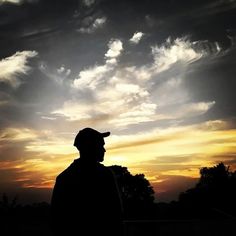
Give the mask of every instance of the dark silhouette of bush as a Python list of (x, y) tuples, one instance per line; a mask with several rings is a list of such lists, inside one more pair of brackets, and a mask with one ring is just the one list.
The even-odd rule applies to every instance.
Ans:
[(3, 194), (0, 203), (0, 235), (25, 235), (23, 236), (32, 235), (38, 236), (45, 235), (51, 235), (49, 226), (50, 206), (48, 203), (44, 202), (36, 203), (25, 205), (19, 204), (17, 196), (11, 199), (7, 194)]
[(189, 207), (197, 209), (202, 212), (202, 211), (213, 210), (226, 215), (228, 214), (236, 216), (236, 205), (235, 201), (236, 197), (236, 171), (231, 172), (229, 166), (227, 168), (222, 162), (212, 167), (204, 167), (200, 169), (200, 177), (199, 181), (194, 188), (190, 189), (185, 192), (180, 194), (179, 199), (179, 203), (181, 203), (182, 207), (185, 208)]
[(145, 218), (153, 216), (154, 212), (154, 191), (152, 186), (151, 186), (149, 181), (145, 178), (144, 174), (139, 174), (133, 175), (128, 171), (127, 167), (124, 167), (115, 165), (110, 167), (114, 173), (117, 179), (118, 185), (120, 191), (123, 204), (124, 208), (125, 218)]

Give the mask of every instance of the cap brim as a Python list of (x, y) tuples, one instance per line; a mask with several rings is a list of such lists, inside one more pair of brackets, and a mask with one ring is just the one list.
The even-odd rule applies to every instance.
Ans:
[(100, 134), (102, 134), (102, 137), (108, 137), (110, 134), (110, 132), (105, 132)]

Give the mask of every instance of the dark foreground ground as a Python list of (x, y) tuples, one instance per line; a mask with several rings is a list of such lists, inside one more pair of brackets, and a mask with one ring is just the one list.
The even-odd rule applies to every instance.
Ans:
[(236, 221), (234, 220), (175, 220), (160, 220), (156, 221), (149, 220), (151, 221), (145, 221), (127, 222), (125, 223), (126, 235), (129, 236), (144, 236), (142, 235), (151, 236), (173, 236), (177, 235), (186, 236), (217, 236), (236, 235)]
[[(236, 235), (236, 221), (230, 220), (213, 221), (209, 220), (160, 220), (156, 221), (154, 220), (144, 221), (141, 220), (137, 221), (132, 221), (124, 222), (125, 230), (125, 236), (173, 236), (177, 235), (188, 236), (217, 236)], [(52, 236), (50, 228), (47, 222), (42, 219), (41, 221), (29, 222), (25, 222), (20, 224), (15, 228), (5, 229), (0, 235), (5, 236), (15, 235), (30, 236)]]
[[(218, 210), (201, 212), (200, 215), (195, 212), (191, 214), (188, 211), (183, 215), (184, 209), (180, 209), (180, 211), (174, 211), (174, 213), (164, 208), (151, 217), (134, 216), (124, 220), (125, 236), (173, 236), (177, 235), (188, 236), (195, 236), (199, 235), (204, 236), (223, 236), (236, 235), (236, 218), (233, 216)], [(0, 236), (6, 236), (14, 235), (21, 236), (52, 236), (52, 233), (50, 229), (50, 207), (47, 203), (34, 204), (36, 205), (15, 207), (11, 209), (7, 208), (1, 210), (0, 227)], [(89, 221), (88, 226), (89, 228)]]

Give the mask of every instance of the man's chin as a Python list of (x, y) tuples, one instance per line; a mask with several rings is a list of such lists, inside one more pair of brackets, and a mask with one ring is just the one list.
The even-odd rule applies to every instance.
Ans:
[(99, 158), (98, 162), (100, 162), (100, 163), (104, 161), (104, 157), (100, 157), (102, 158)]

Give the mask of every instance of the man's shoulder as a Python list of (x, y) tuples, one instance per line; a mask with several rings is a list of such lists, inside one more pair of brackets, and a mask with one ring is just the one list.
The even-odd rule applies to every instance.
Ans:
[(69, 177), (74, 174), (79, 167), (79, 163), (78, 159), (75, 159), (70, 165), (57, 176), (56, 180), (59, 181)]
[(106, 166), (100, 163), (99, 162), (99, 167), (103, 173), (107, 175), (108, 176), (113, 177), (114, 176), (114, 172), (112, 170), (109, 166)]

